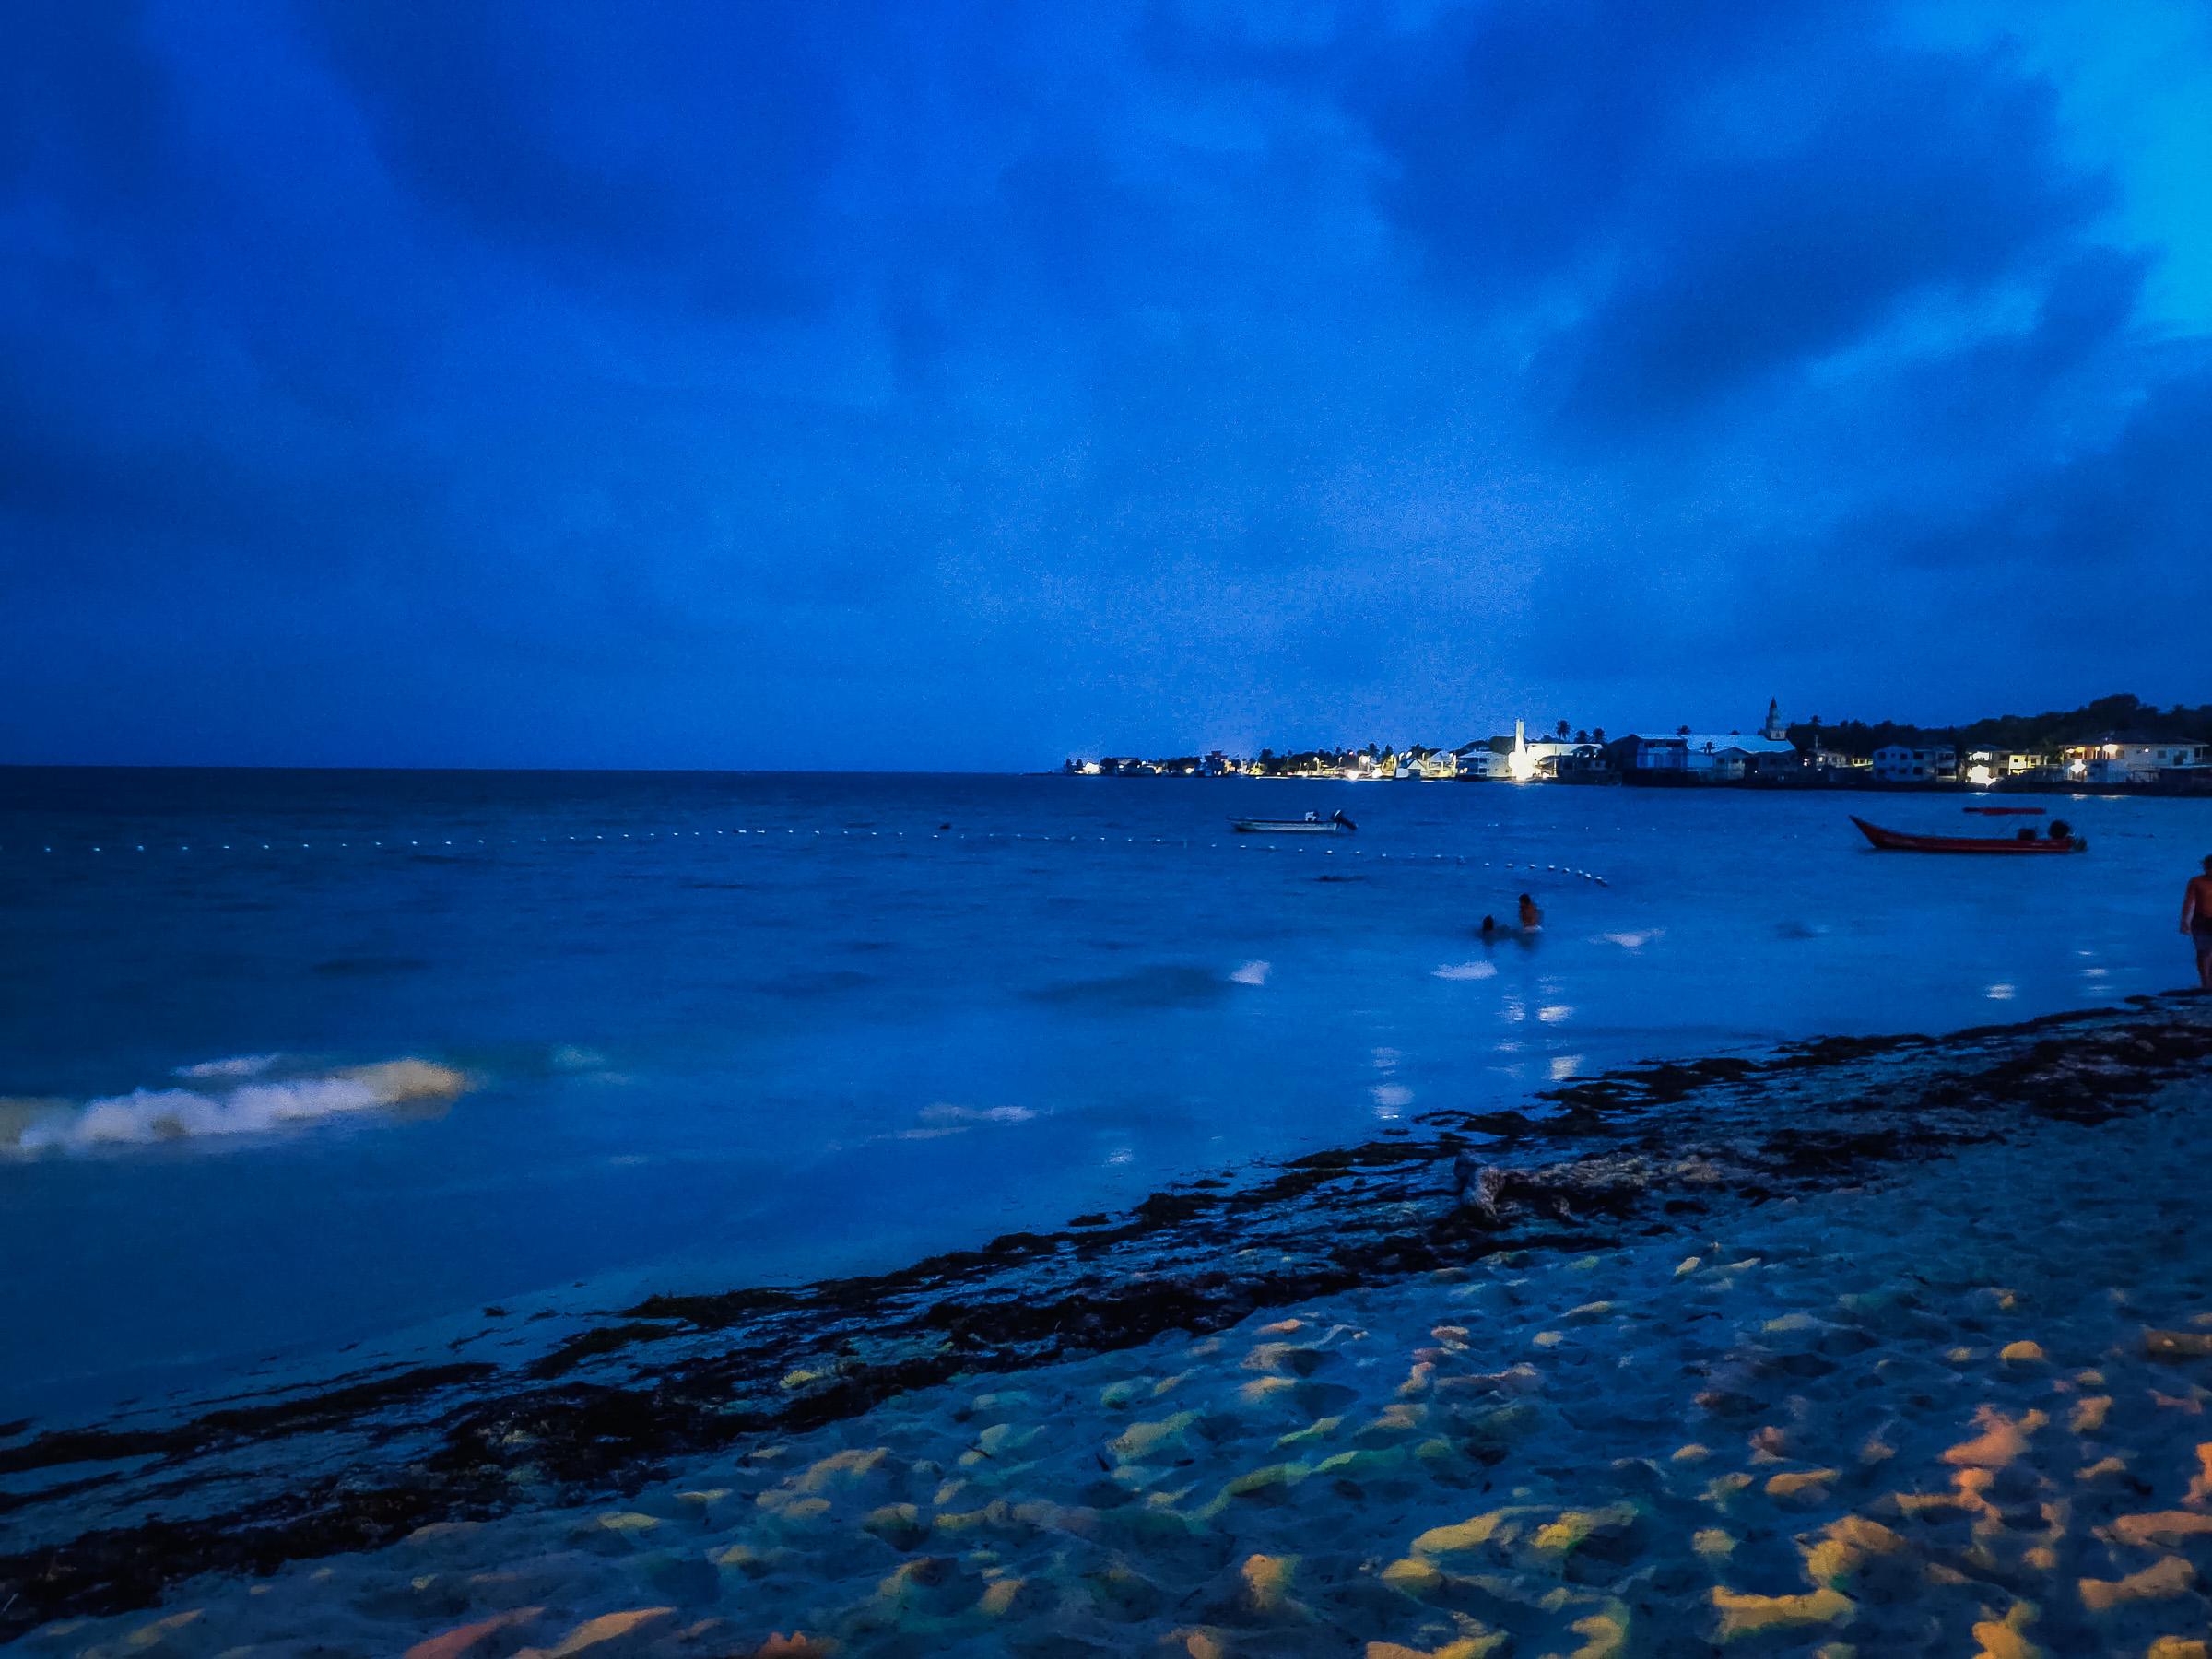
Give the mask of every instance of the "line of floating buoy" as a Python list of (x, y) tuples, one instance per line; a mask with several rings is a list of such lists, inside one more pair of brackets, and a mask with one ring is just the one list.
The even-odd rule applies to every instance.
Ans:
[[(401, 839), (371, 839), (366, 841), (310, 842), (175, 843), (174, 850), (181, 853), (204, 852), (312, 850), (316, 848), (395, 850), (431, 847), (485, 847), (558, 844), (555, 837), (547, 833), (526, 844), (523, 838)], [(666, 840), (673, 843), (688, 839), (705, 840), (709, 835), (772, 836), (776, 830), (748, 828), (634, 832), (571, 832), (560, 838), (570, 842), (606, 842), (611, 833), (618, 839), (642, 841)], [(1495, 865), (1483, 860), (1479, 867), (1570, 876), (1603, 886), (1610, 886), (1605, 876), (1571, 866), (1507, 861)], [(1052, 835), (983, 831), (979, 839), (1020, 839), (1050, 843), (1081, 844), (1081, 835), (1073, 831), (1065, 838)], [(1313, 850), (1303, 844), (1282, 846), (1272, 842), (1240, 841), (1230, 843), (1236, 850), (1303, 853)], [(1449, 858), (1463, 868), (1469, 863), (1466, 855), (1434, 853), (1425, 855), (1438, 863)], [(171, 848), (159, 844), (130, 843), (131, 852), (164, 853)], [(78, 850), (105, 855), (124, 849), (102, 843), (82, 845)], [(1188, 838), (1152, 837), (1150, 844), (1192, 846)], [(52, 854), (58, 849), (52, 844), (37, 843), (41, 854)], [(1355, 847), (1342, 850), (1351, 856), (1364, 856), (1368, 850)], [(1423, 854), (1402, 852), (1401, 860), (1418, 860)], [(1124, 845), (1139, 845), (1141, 838), (1126, 836)], [(1391, 859), (1391, 851), (1376, 849), (1376, 857)], [(1319, 849), (1326, 855), (1335, 855), (1340, 849), (1330, 847)], [(844, 829), (834, 833), (849, 838), (857, 832)], [(795, 837), (796, 828), (785, 827), (781, 833)], [(865, 830), (866, 836), (880, 839), (881, 830)], [(931, 840), (947, 839), (942, 831), (930, 833)], [(1098, 836), (1100, 844), (1111, 843), (1110, 836)], [(1208, 842), (1208, 850), (1218, 850), (1222, 843)], [(893, 830), (893, 838), (903, 839), (904, 830)], [(28, 851), (28, 844), (17, 843), (15, 851)], [(826, 832), (817, 828), (809, 832), (818, 837)], [(11, 849), (0, 842), (0, 855)], [(74, 850), (65, 844), (60, 849), (65, 854)], [(953, 839), (971, 839), (964, 831)]]

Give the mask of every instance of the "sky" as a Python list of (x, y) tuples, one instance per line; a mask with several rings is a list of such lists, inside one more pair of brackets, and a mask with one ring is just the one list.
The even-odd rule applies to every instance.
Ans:
[(1858, 0), (1366, 0), (561, 4), (559, 0), (33, 0), (0, 11), (0, 762), (1034, 771), (1072, 756), (1464, 741), (1531, 724), (1750, 730), (1765, 713), (1945, 724), (2132, 691), (2157, 704), (2212, 701), (2212, 10), (2194, 0), (1903, 5)]

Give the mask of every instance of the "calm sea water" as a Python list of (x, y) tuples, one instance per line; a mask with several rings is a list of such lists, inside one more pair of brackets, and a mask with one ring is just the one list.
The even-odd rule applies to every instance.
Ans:
[[(1822, 1033), (1955, 1029), (2187, 983), (2179, 888), (2212, 843), (2212, 801), (2046, 800), (2093, 841), (2087, 858), (1960, 861), (1871, 853), (1835, 796), (1540, 787), (973, 777), (20, 771), (0, 773), (0, 1413), (81, 1413), (279, 1355), (313, 1356), (479, 1307), (559, 1296), (599, 1307), (649, 1288), (712, 1288), (881, 1265), (1130, 1203), (1169, 1180), (1362, 1137), (1430, 1110), (1516, 1103), (1553, 1080), (1632, 1060), (1753, 1048)], [(465, 1073), (467, 1093), (368, 1105), (350, 1068), (407, 1058)], [(1362, 825), (1356, 839), (1322, 843), (1230, 835), (1228, 816), (1341, 807)], [(1886, 795), (1858, 808), (1905, 828), (1964, 829), (1959, 800)], [(1472, 928), (1529, 890), (1549, 914), (1539, 938), (1483, 947)]]

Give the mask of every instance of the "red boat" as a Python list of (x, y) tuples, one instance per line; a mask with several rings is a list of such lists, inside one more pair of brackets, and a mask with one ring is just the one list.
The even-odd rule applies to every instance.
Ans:
[(1967, 853), (2009, 854), (2055, 854), (2087, 851), (2087, 840), (2065, 833), (2063, 821), (2054, 821), (2051, 829), (2059, 833), (2052, 839), (2037, 838), (2029, 830), (2012, 838), (1976, 838), (1917, 835), (1883, 829), (1853, 816), (1852, 819), (1876, 849), (1944, 853)]

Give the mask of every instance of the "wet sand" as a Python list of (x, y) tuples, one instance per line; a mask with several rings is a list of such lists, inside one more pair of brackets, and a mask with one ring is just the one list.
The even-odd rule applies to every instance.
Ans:
[(650, 1301), (511, 1371), (459, 1362), (191, 1418), (137, 1443), (20, 1432), (0, 1453), (36, 1544), (0, 1562), (1, 1630), (33, 1653), (181, 1655), (851, 1653), (1580, 1655), (1713, 1652), (2202, 1654), (2210, 1614), (2196, 1571), (2212, 1545), (2212, 1259), (2191, 1248), (2212, 1092), (2212, 1007), (2183, 997), (1955, 1036), (1834, 1042), (1569, 1083), (1528, 1113), (1437, 1114), (1418, 1135), (1316, 1156), (1247, 1182), (1158, 1194), (1131, 1216), (806, 1290)]

